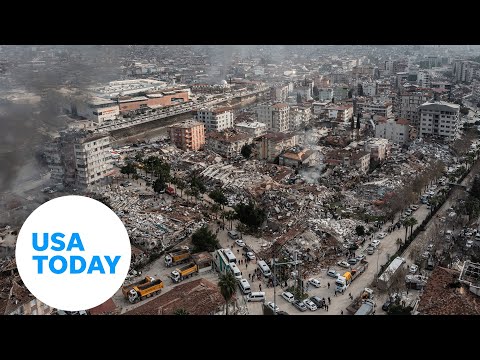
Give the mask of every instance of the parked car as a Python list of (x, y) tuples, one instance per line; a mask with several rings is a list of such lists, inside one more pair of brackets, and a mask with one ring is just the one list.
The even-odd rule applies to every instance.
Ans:
[(365, 259), (367, 257), (363, 254), (359, 254), (361, 255), (356, 256), (356, 260), (360, 262), (361, 261)]
[(386, 237), (387, 235), (388, 234), (382, 232), (380, 233), (376, 236), (380, 239), (382, 239)]
[(410, 208), (411, 209), (414, 211), (415, 211), (420, 207), (417, 205), (411, 205)]
[(286, 300), (291, 303), (293, 303), (295, 301), (294, 296), (292, 293), (288, 292), (282, 292), (281, 296)]
[(268, 302), (267, 304), (267, 308), (268, 306), (272, 311), (276, 312), (280, 311), (279, 307), (274, 303), (272, 302)]
[(371, 244), (374, 248), (377, 248), (380, 244), (380, 240), (374, 239)]
[(255, 254), (252, 252), (247, 252), (246, 255), (249, 260), (255, 260)]
[(369, 246), (366, 250), (368, 255), (373, 255), (373, 254), (375, 250), (376, 249), (372, 246)]
[(327, 271), (327, 275), (334, 278), (337, 278), (340, 274), (336, 271), (332, 269), (330, 269)]
[(390, 297), (389, 300), (388, 298), (382, 306), (382, 310), (387, 311), (388, 311), (390, 307), (392, 304)]
[(351, 265), (356, 265), (358, 261), (356, 258), (350, 258), (352, 259), (348, 259), (348, 263)]
[(319, 280), (315, 278), (312, 278), (308, 280), (308, 283), (316, 287), (317, 288), (321, 287), (320, 286), (320, 280)]
[(311, 300), (307, 299), (303, 301), (305, 305), (308, 309), (312, 311), (316, 311), (317, 309), (317, 307)]
[(409, 210), (406, 210), (404, 214), (408, 216), (410, 216), (412, 214), (412, 210), (411, 209), (407, 209)]
[(431, 242), (427, 247), (427, 251), (431, 251), (433, 248), (434, 246)]
[(349, 268), (350, 266), (350, 264), (346, 261), (339, 261), (337, 264), (337, 265), (345, 268)]
[(295, 300), (293, 303), (293, 304), (298, 310), (302, 312), (307, 311), (307, 308), (304, 302), (300, 300)]
[(473, 244), (473, 240), (467, 240), (466, 244), (466, 248), (471, 248)]
[(235, 243), (239, 246), (241, 247), (245, 246), (245, 244), (243, 240), (239, 239), (237, 239), (236, 241), (235, 239)]
[(422, 258), (427, 259), (430, 257), (430, 252), (428, 251), (426, 251), (422, 253)]
[(324, 300), (321, 298), (317, 296), (312, 296), (311, 298), (310, 296), (310, 301), (312, 301), (317, 307), (318, 308), (322, 308), (324, 305)]
[(415, 264), (411, 264), (413, 265), (410, 265), (409, 270), (410, 273), (415, 274), (417, 272), (418, 268), (419, 267)]

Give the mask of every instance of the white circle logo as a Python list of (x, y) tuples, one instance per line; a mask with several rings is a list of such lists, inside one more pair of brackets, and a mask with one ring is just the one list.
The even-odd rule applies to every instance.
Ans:
[(108, 300), (123, 284), (129, 269), (131, 257), (131, 248), (128, 234), (122, 222), (113, 211), (99, 201), (84, 196), (64, 196), (49, 201), (41, 205), (27, 218), (18, 235), (16, 247), (16, 261), (18, 270), (24, 284), (33, 295), (46, 304), (55, 308), (68, 311), (86, 310), (99, 305)]

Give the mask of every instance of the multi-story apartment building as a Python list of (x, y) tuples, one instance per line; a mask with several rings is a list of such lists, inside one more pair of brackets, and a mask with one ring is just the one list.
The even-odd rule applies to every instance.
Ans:
[(277, 132), (285, 132), (289, 130), (290, 121), (289, 116), (289, 105), (282, 103), (279, 103), (271, 105), (265, 104), (258, 106), (256, 110), (258, 121), (267, 125), (267, 130)]
[(328, 111), (328, 118), (334, 121), (343, 122), (347, 122), (352, 118), (353, 114), (353, 105), (337, 105), (334, 104), (327, 106), (326, 110)]
[(202, 109), (198, 110), (195, 119), (202, 122), (205, 126), (206, 132), (213, 131), (222, 131), (229, 128), (233, 128), (234, 122), (233, 109), (230, 107), (221, 107), (213, 109)]
[(433, 95), (431, 91), (427, 90), (423, 90), (419, 91), (415, 90), (411, 91), (405, 92), (400, 95), (400, 110), (399, 117), (410, 121), (411, 125), (418, 128), (420, 121), (420, 119), (418, 111), (418, 107), (422, 104), (432, 99)]
[(75, 158), (77, 177), (77, 183), (83, 187), (87, 187), (97, 182), (110, 175), (111, 175), (113, 168), (110, 140), (108, 136), (101, 135), (97, 135), (92, 137), (81, 139), (74, 144), (75, 154)]
[(267, 128), (266, 124), (259, 122), (252, 122), (250, 123), (244, 122), (240, 123), (236, 123), (234, 128), (238, 130), (238, 131), (243, 132), (250, 135), (254, 137), (258, 137), (263, 135), (267, 133)]
[(87, 187), (108, 177), (113, 173), (112, 157), (109, 137), (104, 135), (96, 135), (92, 136), (85, 131), (72, 131), (68, 132), (63, 132), (46, 147), (45, 156), (51, 172), (51, 178), (56, 181), (66, 186), (70, 186)]
[(392, 117), (392, 103), (387, 101), (380, 101), (382, 102), (362, 103), (358, 103), (357, 105), (357, 109), (362, 111), (364, 113), (368, 113), (382, 116), (386, 118), (388, 118)]
[(233, 131), (226, 131), (222, 132), (212, 132), (207, 134), (206, 143), (205, 147), (223, 156), (228, 158), (238, 156), (241, 152), (242, 146), (252, 143), (254, 138), (252, 135), (240, 132), (236, 133)]
[(334, 95), (333, 92), (333, 88), (319, 88), (319, 101), (322, 102), (327, 101), (331, 101)]
[(170, 138), (173, 144), (179, 148), (186, 150), (198, 150), (204, 147), (205, 141), (205, 128), (204, 123), (192, 120), (188, 120), (186, 121), (169, 127), (169, 132)]
[(378, 122), (375, 128), (375, 138), (381, 138), (391, 140), (394, 142), (402, 144), (408, 142), (409, 138), (410, 130), (410, 126), (408, 120), (404, 119), (398, 119), (396, 120), (384, 118)]
[(431, 75), (429, 71), (423, 70), (425, 71), (419, 71), (417, 75), (417, 82), (420, 87), (426, 88), (430, 88), (431, 86), (431, 79), (432, 81)]
[(454, 140), (458, 132), (460, 105), (448, 103), (443, 101), (437, 101), (435, 102), (426, 102), (419, 107), (420, 122), (419, 129), (419, 136), (438, 136), (450, 141)]
[(299, 129), (311, 119), (312, 114), (311, 107), (299, 106), (293, 106), (290, 108), (289, 115), (289, 121), (290, 119), (289, 128), (291, 130), (297, 130)]

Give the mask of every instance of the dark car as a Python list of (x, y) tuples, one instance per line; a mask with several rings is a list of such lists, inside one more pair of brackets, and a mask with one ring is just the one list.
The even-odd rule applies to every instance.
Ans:
[(307, 308), (303, 301), (297, 300), (296, 299), (293, 303), (293, 305), (299, 310), (303, 312), (308, 310), (307, 309)]
[(348, 248), (348, 250), (357, 250), (359, 247), (357, 244), (353, 243), (351, 243)]
[(352, 259), (348, 259), (348, 263), (351, 265), (356, 265), (358, 261), (356, 258), (350, 258)]
[(323, 299), (318, 297), (319, 296), (312, 296), (311, 298), (310, 296), (310, 300), (318, 307), (316, 308), (323, 308), (324, 304), (324, 303)]
[(388, 311), (390, 307), (392, 304), (391, 299), (387, 299), (385, 303), (382, 306), (382, 310), (387, 311)]

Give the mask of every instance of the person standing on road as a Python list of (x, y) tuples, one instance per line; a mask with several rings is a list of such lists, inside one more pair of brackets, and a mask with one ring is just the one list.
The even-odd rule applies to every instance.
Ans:
[(341, 315), (343, 315), (343, 310), (341, 310)]
[(259, 291), (262, 291), (261, 284), (259, 284)]
[(327, 286), (329, 290), (330, 287), (330, 283), (328, 281)]
[(329, 296), (328, 298), (328, 300), (329, 306), (331, 304), (331, 300)]

